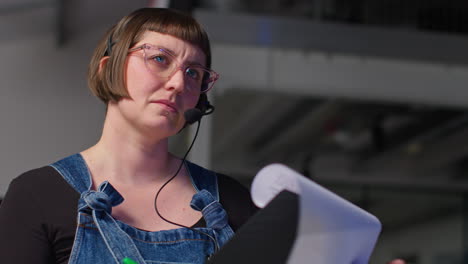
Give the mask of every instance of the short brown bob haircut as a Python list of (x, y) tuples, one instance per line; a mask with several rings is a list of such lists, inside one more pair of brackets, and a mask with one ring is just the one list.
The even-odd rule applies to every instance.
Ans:
[[(211, 53), (209, 40), (207, 34), (198, 22), (193, 18), (186, 14), (172, 9), (156, 8), (141, 8), (124, 17), (114, 26), (107, 32), (94, 51), (91, 60), (88, 71), (88, 84), (93, 94), (102, 100), (106, 104), (110, 101), (118, 101), (122, 98), (129, 98), (125, 82), (125, 68), (128, 50), (140, 41), (145, 32), (150, 31), (167, 34), (188, 42), (200, 48), (206, 56), (206, 67), (211, 67)], [(109, 56), (107, 63), (99, 70), (100, 61), (104, 56)]]

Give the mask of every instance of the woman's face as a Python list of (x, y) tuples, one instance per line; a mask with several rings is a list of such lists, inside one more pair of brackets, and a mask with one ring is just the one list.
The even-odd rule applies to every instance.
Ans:
[[(143, 48), (129, 53), (127, 60), (126, 70), (125, 75), (126, 85), (130, 98), (123, 98), (115, 104), (125, 121), (133, 127), (144, 132), (148, 132), (153, 133), (157, 131), (158, 135), (166, 137), (176, 134), (185, 124), (184, 113), (187, 110), (195, 107), (200, 95), (199, 91), (194, 92), (188, 88), (193, 82), (184, 70), (183, 66), (181, 70), (175, 70), (171, 75), (163, 77), (159, 76), (159, 68), (152, 68), (149, 63), (164, 63), (169, 60), (163, 56), (157, 56), (150, 58), (148, 56), (153, 50), (147, 51)], [(205, 65), (206, 56), (199, 48), (187, 42), (172, 36), (155, 32), (146, 31), (141, 40), (133, 47), (138, 47), (144, 44), (148, 44), (169, 51), (175, 60), (177, 65)], [(145, 52), (147, 56), (145, 62)]]

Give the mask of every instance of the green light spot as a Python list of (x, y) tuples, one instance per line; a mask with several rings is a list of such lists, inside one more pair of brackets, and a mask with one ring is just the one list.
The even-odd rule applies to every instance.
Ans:
[(137, 262), (130, 258), (127, 257), (122, 260), (122, 264), (138, 264)]

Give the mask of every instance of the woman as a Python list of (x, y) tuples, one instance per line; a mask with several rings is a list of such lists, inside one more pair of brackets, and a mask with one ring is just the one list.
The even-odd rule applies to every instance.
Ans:
[(204, 169), (169, 153), (168, 138), (183, 129), (189, 119), (193, 121), (211, 109), (205, 94), (217, 80), (217, 74), (209, 69), (211, 62), (210, 46), (207, 35), (196, 21), (181, 13), (172, 10), (147, 8), (138, 10), (125, 17), (107, 33), (94, 52), (90, 65), (88, 80), (91, 91), (106, 104), (107, 110), (102, 135), (97, 144), (81, 152), (44, 167), (24, 173), (12, 182), (2, 204), (0, 212), (0, 254), (3, 262), (19, 264), (66, 263), (201, 263), (233, 236), (233, 232), (249, 218), (256, 210), (246, 189), (232, 179)]
[(234, 235), (234, 231), (255, 211), (247, 190), (230, 178), (204, 169), (171, 154), (168, 150), (168, 138), (182, 130), (187, 123), (184, 113), (189, 113), (187, 118), (196, 119), (211, 109), (205, 93), (214, 85), (218, 75), (210, 69), (211, 57), (209, 41), (206, 33), (193, 18), (173, 10), (144, 8), (125, 17), (111, 29), (97, 47), (90, 63), (88, 82), (92, 92), (106, 104), (107, 110), (101, 138), (95, 145), (81, 152), (44, 167), (23, 174), (11, 183), (0, 210), (0, 237), (8, 239), (8, 243), (2, 243), (0, 251), (4, 262), (21, 263), (126, 263), (138, 262), (201, 263)]

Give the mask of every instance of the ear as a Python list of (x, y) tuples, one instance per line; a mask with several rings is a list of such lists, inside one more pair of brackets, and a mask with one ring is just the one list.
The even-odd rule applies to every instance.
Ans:
[(98, 72), (101, 73), (108, 61), (109, 57), (110, 56), (103, 56), (105, 57), (101, 58), (99, 65)]

